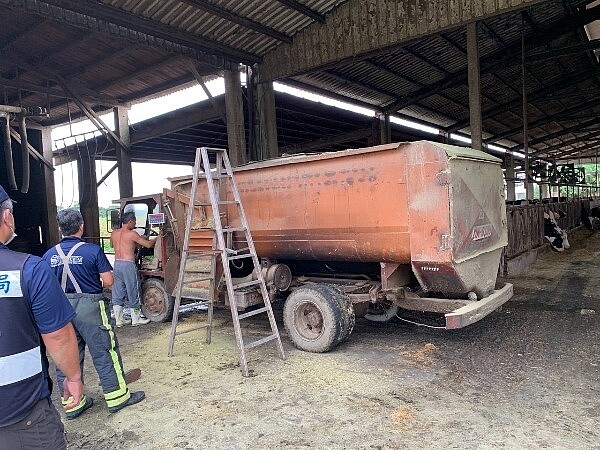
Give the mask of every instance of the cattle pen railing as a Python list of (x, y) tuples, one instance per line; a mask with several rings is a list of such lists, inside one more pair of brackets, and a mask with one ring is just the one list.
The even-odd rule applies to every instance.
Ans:
[(567, 230), (572, 229), (580, 225), (582, 208), (588, 209), (596, 204), (598, 200), (582, 199), (573, 199), (559, 202), (529, 204), (525, 205), (507, 205), (507, 217), (508, 245), (504, 248), (503, 261), (503, 270), (506, 274), (506, 261), (517, 257), (542, 246), (548, 242), (544, 237), (544, 212), (550, 209), (554, 212), (563, 211), (567, 217), (557, 218), (558, 225), (563, 229)]

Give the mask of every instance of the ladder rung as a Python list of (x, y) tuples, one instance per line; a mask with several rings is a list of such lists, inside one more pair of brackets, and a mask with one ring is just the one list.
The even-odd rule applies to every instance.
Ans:
[[(239, 202), (235, 200), (227, 200), (225, 201), (220, 201), (216, 202), (220, 205), (235, 204), (236, 204)], [(197, 202), (193, 205), (197, 207), (202, 206), (212, 206), (212, 203), (210, 202)]]
[(246, 231), (246, 228), (242, 226), (243, 227), (223, 227), (222, 230), (225, 233), (230, 233), (238, 231)]
[(205, 274), (210, 273), (210, 270), (188, 270), (186, 267), (186, 269), (184, 272), (187, 274)]
[(205, 325), (200, 326), (189, 329), (184, 330), (175, 332), (175, 335), (178, 335), (187, 333), (198, 330), (208, 328), (209, 326), (209, 324), (205, 324)]
[(277, 339), (278, 335), (277, 334), (273, 334), (266, 337), (249, 343), (244, 346), (247, 349), (253, 348), (266, 343), (272, 340)]
[(213, 250), (209, 251), (203, 250), (205, 251), (196, 250), (198, 251), (190, 250), (184, 250), (188, 255), (207, 256), (211, 256), (220, 254), (222, 252), (219, 250)]
[(249, 312), (238, 315), (238, 319), (240, 320), (253, 316), (260, 314), (264, 312), (268, 311), (269, 308), (265, 306), (265, 307), (260, 308)]
[(186, 283), (196, 283), (202, 281), (208, 281), (213, 279), (213, 277), (212, 276), (208, 276), (206, 277), (202, 277), (191, 280), (185, 280)]
[(199, 301), (191, 303), (187, 303), (182, 305), (180, 305), (179, 310), (180, 312), (200, 306), (209, 306), (210, 300), (205, 300), (207, 301)]
[[(225, 173), (224, 173), (220, 175), (211, 175), (211, 179), (215, 180), (227, 178), (231, 178), (231, 176), (230, 176)], [(199, 175), (198, 178), (205, 179), (209, 178), (205, 175)]]
[(234, 290), (236, 290), (244, 288), (251, 286), (255, 286), (260, 284), (262, 282), (259, 280), (252, 280), (252, 281), (236, 284), (233, 285)]

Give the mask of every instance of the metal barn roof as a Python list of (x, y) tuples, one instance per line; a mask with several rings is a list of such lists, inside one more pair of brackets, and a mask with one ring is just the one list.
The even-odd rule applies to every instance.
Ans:
[[(41, 125), (56, 125), (82, 116), (72, 99), (76, 93), (97, 111), (107, 110), (111, 105), (136, 101), (192, 83), (191, 63), (203, 77), (216, 77), (223, 69), (260, 63), (266, 55), (291, 42), (307, 27), (322, 27), (330, 16), (348, 1), (289, 0), (103, 0), (0, 0), (3, 11), (0, 17), (0, 84), (4, 89), (5, 103), (29, 106), (49, 106), (50, 116), (39, 120)], [(526, 88), (529, 102), (528, 137), (532, 154), (550, 160), (594, 156), (598, 150), (600, 131), (599, 105), (600, 75), (595, 49), (600, 48), (599, 40), (588, 37), (586, 26), (592, 29), (600, 18), (600, 6), (589, 0), (550, 0), (514, 12), (488, 17), (478, 22), (481, 69), (484, 136), (488, 143), (497, 143), (518, 151), (523, 146), (521, 48), (523, 39), (526, 51)], [(429, 122), (450, 133), (469, 133), (466, 33), (463, 26), (433, 34), (373, 54), (345, 60), (307, 72), (286, 77), (280, 81), (386, 112), (396, 113)]]

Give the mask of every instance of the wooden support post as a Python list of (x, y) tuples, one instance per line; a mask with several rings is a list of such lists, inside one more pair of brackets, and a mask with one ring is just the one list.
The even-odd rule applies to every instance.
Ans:
[(525, 157), (524, 161), (525, 181), (526, 199), (533, 199), (534, 192), (530, 167), (529, 142), (528, 131), (528, 102), (527, 79), (526, 57), (525, 40), (525, 20), (522, 18), (521, 54), (522, 58), (521, 62), (522, 76), (522, 100), (523, 122), (523, 150)]
[(478, 150), (483, 150), (482, 129), (481, 94), (480, 73), (480, 63), (476, 22), (472, 22), (467, 25), (467, 48), (468, 70), (469, 100), (471, 142), (471, 147)]
[(505, 156), (505, 176), (507, 193), (506, 194), (506, 201), (516, 201), (516, 196), (515, 187), (516, 181), (515, 183), (514, 156), (508, 153)]
[(92, 242), (100, 245), (100, 238), (99, 215), (95, 159), (86, 151), (81, 152), (81, 158), (77, 160), (79, 195), (80, 208), (84, 221), (84, 236), (87, 242)]
[(257, 107), (256, 100), (256, 78), (253, 67), (246, 66), (247, 88), (247, 92), (248, 126), (248, 153), (250, 161), (259, 161), (257, 145), (258, 145), (256, 138), (258, 129), (256, 121), (256, 111)]
[(380, 144), (387, 144), (392, 142), (391, 131), (390, 114), (378, 114), (379, 126), (379, 140)]
[[(46, 248), (56, 245), (60, 239), (60, 234), (56, 217), (57, 211), (54, 174), (54, 170), (43, 163), (41, 167), (43, 171), (45, 198), (45, 213), (47, 226), (42, 228), (44, 234), (43, 239)], [(51, 127), (41, 129), (41, 147), (40, 152), (47, 161), (52, 161), (53, 142), (51, 136)]]
[(444, 130), (440, 130), (439, 132), (439, 136), (440, 142), (444, 143), (445, 144), (450, 144), (450, 133)]
[(277, 137), (275, 98), (273, 84), (272, 82), (260, 82), (260, 74), (259, 72), (256, 88), (257, 120), (258, 132), (256, 137), (258, 148), (258, 156), (261, 160), (274, 158), (279, 156)]
[(129, 153), (130, 145), (130, 136), (128, 120), (128, 108), (121, 106), (115, 106), (113, 110), (116, 133), (124, 146), (116, 144), (116, 153), (118, 168), (119, 190), (121, 198), (133, 197), (133, 184), (131, 158)]
[(233, 71), (225, 70), (225, 97), (229, 158), (232, 166), (238, 166), (247, 162), (246, 153), (246, 146), (243, 103), (240, 74), (238, 70)]
[(549, 193), (549, 186), (547, 180), (547, 178), (542, 178), (541, 183), (541, 199), (544, 199), (549, 198), (550, 194)]

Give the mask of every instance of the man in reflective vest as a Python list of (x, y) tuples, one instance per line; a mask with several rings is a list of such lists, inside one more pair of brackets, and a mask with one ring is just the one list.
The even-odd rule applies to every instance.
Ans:
[(65, 406), (71, 410), (85, 403), (75, 332), (71, 323), (75, 313), (50, 270), (40, 258), (10, 250), (7, 246), (15, 236), (15, 220), (13, 214), (13, 203), (2, 186), (0, 186), (0, 440), (0, 447), (8, 449), (66, 449), (63, 424), (57, 411), (50, 399), (52, 385), (48, 372), (47, 352), (65, 375), (61, 391), (70, 399)]
[[(116, 412), (127, 406), (138, 403), (146, 397), (144, 391), (130, 392), (123, 368), (117, 337), (110, 319), (110, 314), (102, 287), (110, 287), (113, 283), (112, 268), (103, 251), (99, 246), (86, 242), (82, 239), (84, 228), (83, 217), (79, 211), (72, 209), (58, 211), (57, 218), (60, 229), (64, 237), (57, 245), (46, 252), (43, 258), (60, 281), (63, 290), (77, 314), (73, 322), (76, 331), (79, 350), (80, 365), (83, 370), (86, 344), (99, 377), (109, 411)], [(57, 369), (57, 378), (59, 383), (65, 375)]]

